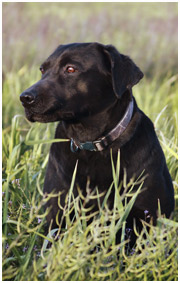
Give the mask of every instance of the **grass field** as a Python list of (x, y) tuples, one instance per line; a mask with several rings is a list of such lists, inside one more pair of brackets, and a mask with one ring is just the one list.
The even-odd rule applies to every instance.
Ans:
[[(58, 281), (65, 280), (84, 281), (89, 280), (106, 281), (178, 281), (177, 256), (178, 241), (177, 228), (178, 215), (177, 211), (178, 193), (178, 123), (177, 118), (178, 114), (177, 51), (177, 3), (3, 3), (3, 91), (2, 170), (3, 182), (2, 186), (3, 236), (2, 256), (3, 260), (3, 280), (18, 281)], [(157, 227), (150, 226), (150, 230), (147, 234), (147, 226), (144, 222), (144, 228), (138, 239), (136, 247), (128, 255), (125, 251), (125, 220), (136, 196), (132, 197), (130, 205), (122, 206), (122, 199), (119, 195), (118, 174), (119, 163), (112, 165), (114, 180), (112, 189), (115, 189), (115, 202), (113, 211), (108, 210), (105, 201), (98, 214), (94, 216), (94, 221), (88, 226), (86, 225), (87, 215), (81, 204), (81, 195), (74, 200), (72, 191), (76, 170), (75, 170), (64, 216), (67, 221), (67, 229), (63, 230), (55, 242), (53, 235), (56, 231), (52, 231), (46, 236), (44, 232), (45, 214), (43, 206), (46, 201), (42, 192), (45, 170), (47, 163), (50, 144), (40, 142), (53, 139), (56, 124), (32, 124), (25, 119), (24, 112), (19, 100), (19, 94), (26, 88), (40, 78), (39, 65), (53, 50), (59, 43), (78, 42), (96, 41), (106, 44), (110, 43), (116, 46), (122, 53), (130, 55), (146, 76), (134, 89), (134, 95), (140, 107), (152, 120), (165, 154), (168, 167), (173, 180), (175, 192), (175, 210), (170, 220), (165, 218), (159, 213)], [(115, 246), (114, 237), (117, 228), (122, 228), (122, 239), (121, 244)], [(71, 223), (69, 214), (73, 208), (75, 212), (75, 221)], [(115, 219), (121, 219), (116, 227)], [(112, 225), (106, 224), (109, 219)]]

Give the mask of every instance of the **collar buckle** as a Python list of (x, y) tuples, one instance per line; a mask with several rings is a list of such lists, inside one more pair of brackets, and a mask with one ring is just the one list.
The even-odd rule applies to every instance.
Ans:
[(81, 143), (79, 144), (79, 148), (82, 150), (97, 151), (97, 147), (96, 149), (94, 142), (90, 142), (88, 141), (84, 143)]
[(90, 141), (83, 143), (79, 143), (78, 146), (72, 137), (71, 139), (70, 148), (73, 153), (77, 152), (80, 148), (80, 150), (97, 151), (99, 149), (95, 146), (96, 142), (88, 142)]

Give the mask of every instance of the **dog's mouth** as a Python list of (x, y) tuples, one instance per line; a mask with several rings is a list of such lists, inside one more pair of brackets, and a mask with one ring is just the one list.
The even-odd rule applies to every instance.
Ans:
[(54, 107), (43, 112), (39, 111), (34, 111), (33, 109), (29, 108), (25, 108), (25, 110), (26, 118), (31, 122), (39, 122), (44, 123), (60, 121), (71, 121), (75, 120), (75, 116), (73, 112), (69, 111), (64, 111), (60, 109)]
[(89, 117), (90, 113), (89, 109), (86, 107), (83, 108), (76, 105), (76, 107), (62, 100), (58, 100), (56, 99), (47, 104), (43, 101), (39, 100), (39, 103), (35, 103), (29, 104), (27, 105), (22, 103), (23, 107), (24, 106), (26, 117), (30, 122), (37, 122), (44, 123), (60, 121), (66, 121), (70, 123), (76, 123), (85, 117)]
[(31, 122), (43, 122), (44, 118), (45, 118), (43, 114), (38, 113), (34, 112), (29, 109), (25, 108), (25, 110), (26, 118)]
[(59, 104), (55, 105), (51, 104), (52, 105), (46, 105), (40, 101), (38, 104), (37, 101), (35, 105), (35, 103), (29, 104), (28, 105), (23, 103), (22, 101), (22, 105), (23, 105), (25, 111), (26, 117), (30, 122), (40, 122), (42, 123), (53, 122), (57, 120), (56, 118), (57, 114), (56, 116), (57, 111), (61, 108)]

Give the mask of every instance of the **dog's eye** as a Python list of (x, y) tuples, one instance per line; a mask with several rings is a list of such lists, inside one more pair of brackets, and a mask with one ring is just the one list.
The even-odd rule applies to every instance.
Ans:
[(43, 75), (45, 72), (44, 68), (42, 67), (40, 67), (40, 70)]
[(68, 73), (74, 73), (76, 70), (74, 67), (70, 66), (68, 66), (66, 70)]

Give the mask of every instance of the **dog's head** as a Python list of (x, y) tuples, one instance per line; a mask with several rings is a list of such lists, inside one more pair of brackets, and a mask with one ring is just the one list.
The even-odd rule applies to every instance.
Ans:
[(20, 99), (25, 109), (26, 115), (30, 121), (49, 122), (64, 120), (69, 120), (74, 121), (78, 120), (82, 117), (93, 115), (101, 111), (122, 97), (123, 93), (127, 91), (131, 92), (131, 88), (143, 77), (143, 74), (130, 58), (121, 54), (111, 45), (104, 45), (97, 43), (73, 43), (75, 44), (60, 45), (41, 66), (40, 70), (42, 74), (42, 78), (36, 83), (21, 94)]

